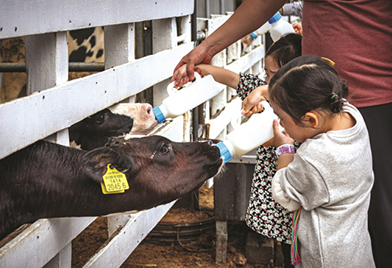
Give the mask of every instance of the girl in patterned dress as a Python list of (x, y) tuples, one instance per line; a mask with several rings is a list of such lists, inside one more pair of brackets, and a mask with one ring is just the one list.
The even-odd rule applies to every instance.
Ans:
[[(276, 172), (277, 162), (274, 146), (260, 146), (257, 150), (256, 163), (252, 181), (250, 198), (245, 220), (247, 225), (254, 231), (258, 233), (281, 242), (285, 263), (285, 267), (290, 267), (290, 250), (292, 218), (292, 213), (282, 207), (273, 199), (271, 191), (271, 181)], [(262, 110), (262, 106), (258, 104), (263, 100), (268, 100), (268, 84), (273, 75), (285, 64), (291, 60), (301, 55), (301, 44), (302, 36), (298, 34), (288, 34), (280, 39), (270, 47), (266, 53), (265, 60), (265, 81), (261, 79), (256, 75), (242, 73), (238, 74), (226, 69), (206, 64), (200, 64), (195, 66), (195, 71), (203, 75), (212, 75), (216, 81), (236, 89), (237, 94), (243, 99), (242, 106), (244, 115), (249, 116)], [(187, 65), (183, 65), (179, 70), (185, 76)], [(185, 77), (182, 84), (189, 82)]]

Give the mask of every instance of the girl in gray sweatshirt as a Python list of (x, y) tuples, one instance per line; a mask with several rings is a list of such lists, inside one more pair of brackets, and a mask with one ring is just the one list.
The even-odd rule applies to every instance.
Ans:
[[(305, 55), (291, 61), (280, 69), (272, 78), (269, 89), (270, 104), (280, 119), (280, 124), (286, 129), (284, 134), (279, 131), (278, 122), (274, 121), (274, 144), (278, 158), (278, 169), (272, 181), (272, 191), (274, 199), (290, 211), (295, 211), (293, 222), (292, 261), (298, 267), (340, 267), (375, 267), (373, 259), (370, 238), (368, 230), (368, 211), (370, 199), (370, 193), (374, 180), (372, 165), (372, 157), (367, 129), (360, 112), (345, 99), (348, 90), (344, 81), (340, 81), (331, 61), (315, 55)], [(296, 152), (293, 145), (293, 138), (302, 144)]]

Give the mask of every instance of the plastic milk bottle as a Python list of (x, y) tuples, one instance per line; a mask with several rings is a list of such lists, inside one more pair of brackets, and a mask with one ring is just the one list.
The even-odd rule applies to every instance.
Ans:
[(201, 78), (199, 74), (195, 72), (195, 76), (196, 80), (192, 83), (190, 83), (180, 90), (171, 94), (170, 92), (173, 92), (174, 82), (170, 83), (167, 88), (169, 93), (169, 97), (165, 98), (162, 102), (162, 104), (157, 107), (153, 108), (153, 112), (159, 123), (165, 122), (167, 118), (173, 118), (185, 113), (187, 111), (194, 108), (204, 102), (218, 94), (224, 87), (219, 87), (218, 83), (217, 83), (210, 74)]
[(271, 37), (274, 42), (278, 40), (283, 36), (290, 33), (295, 33), (294, 29), (290, 23), (282, 19), (281, 13), (277, 12), (272, 18), (268, 20), (269, 24), (271, 25), (270, 32)]
[(273, 111), (273, 110), (267, 101), (262, 101), (264, 109), (261, 113), (253, 114), (248, 121), (241, 125), (237, 128), (228, 134), (226, 139), (222, 142), (217, 143), (216, 145), (219, 149), (221, 154), (224, 158), (224, 163), (228, 162), (234, 156), (240, 157), (245, 154), (268, 141), (274, 136), (273, 131), (273, 119), (278, 119), (277, 115)]

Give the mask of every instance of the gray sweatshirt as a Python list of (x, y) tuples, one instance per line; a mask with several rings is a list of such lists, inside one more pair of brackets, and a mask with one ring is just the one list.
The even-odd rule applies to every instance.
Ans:
[(368, 231), (368, 211), (370, 199), (370, 193), (374, 180), (371, 150), (367, 129), (363, 119), (358, 110), (350, 104), (346, 103), (343, 108), (355, 118), (356, 123), (352, 128), (336, 131), (330, 131), (319, 134), (305, 141), (294, 156), (294, 160), (285, 168), (280, 169), (275, 175), (272, 184), (272, 190), (275, 200), (288, 209), (295, 210), (302, 207), (298, 230), (298, 237), (300, 245), (300, 254), (302, 261), (296, 267), (307, 267), (311, 268), (332, 267), (375, 267), (372, 254), (370, 237)]

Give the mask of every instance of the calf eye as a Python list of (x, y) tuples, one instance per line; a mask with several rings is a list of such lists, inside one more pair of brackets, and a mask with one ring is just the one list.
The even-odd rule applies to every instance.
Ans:
[(167, 144), (163, 144), (163, 145), (160, 150), (160, 153), (164, 155), (170, 152), (171, 148), (171, 146)]
[(96, 123), (99, 124), (103, 123), (104, 119), (104, 115), (103, 114), (99, 115), (100, 116), (96, 119)]

